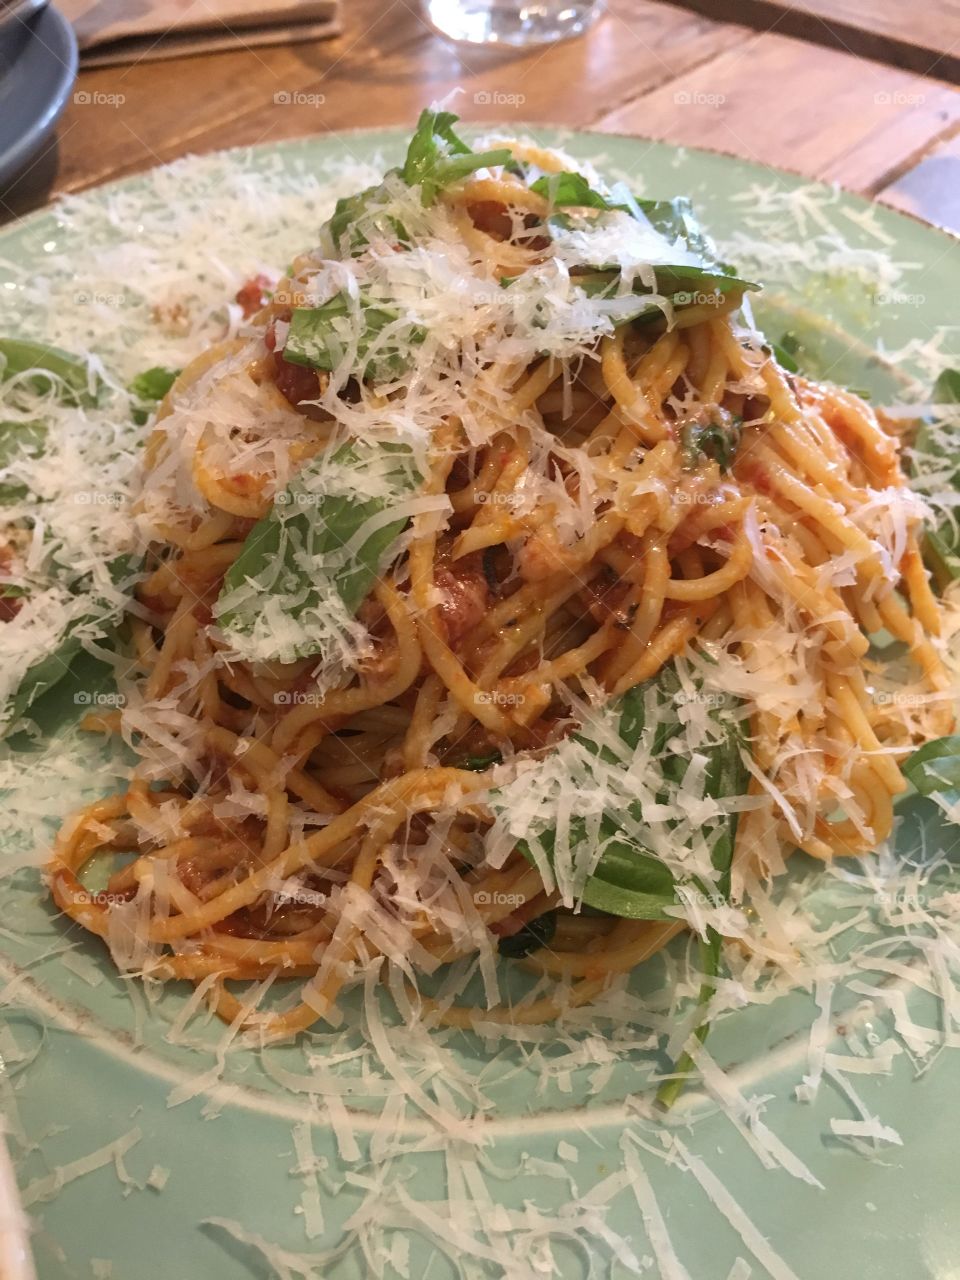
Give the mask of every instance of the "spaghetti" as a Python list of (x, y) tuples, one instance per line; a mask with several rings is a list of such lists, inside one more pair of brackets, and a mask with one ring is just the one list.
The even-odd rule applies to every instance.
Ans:
[[(793, 847), (822, 859), (869, 852), (890, 835), (904, 755), (953, 726), (952, 693), (940, 650), (941, 611), (918, 552), (923, 508), (907, 484), (897, 442), (858, 395), (785, 372), (750, 323), (745, 284), (707, 256), (690, 223), (664, 225), (662, 209), (597, 191), (560, 156), (513, 142), (479, 157), (469, 154), (444, 117), (429, 112), (420, 157), (333, 216), (322, 252), (298, 259), (236, 338), (204, 353), (180, 375), (161, 407), (146, 457), (138, 520), (151, 548), (131, 618), (139, 672), (125, 710), (89, 722), (124, 734), (142, 757), (127, 793), (91, 804), (63, 827), (49, 871), (54, 900), (71, 918), (106, 941), (122, 969), (202, 984), (219, 1015), (274, 1038), (292, 1035), (332, 1012), (343, 985), (381, 956), (408, 978), (475, 952), (487, 977), (494, 948), (556, 911), (549, 946), (530, 946), (520, 963), (556, 981), (556, 990), (509, 1009), (488, 980), (485, 1020), (542, 1021), (591, 998), (687, 928), (720, 928), (721, 916), (687, 910), (580, 910), (610, 833), (578, 840), (576, 779), (560, 780), (553, 809), (522, 814), (539, 776), (584, 742), (585, 722), (677, 670), (667, 756), (690, 749), (681, 777), (646, 747), (625, 768), (657, 772), (653, 802), (632, 817), (605, 793), (591, 810), (644, 828), (643, 850), (663, 853), (676, 882), (717, 885), (709, 861), (673, 848), (683, 824), (737, 814), (730, 906), (751, 876), (777, 871)], [(711, 795), (697, 772), (721, 694), (732, 702), (748, 781), (738, 796)], [(295, 978), (299, 994), (271, 1011), (249, 1006), (228, 982)], [(349, 512), (355, 522), (335, 544), (312, 543), (322, 522)], [(469, 1026), (477, 1010), (420, 999), (443, 1022)], [(113, 865), (104, 893), (92, 894), (82, 876), (104, 858)], [(601, 738), (587, 752), (592, 786), (606, 767)], [(870, 643), (880, 632), (900, 643), (895, 655)], [(530, 850), (548, 830), (552, 862)], [(236, 571), (268, 543), (257, 572)]]

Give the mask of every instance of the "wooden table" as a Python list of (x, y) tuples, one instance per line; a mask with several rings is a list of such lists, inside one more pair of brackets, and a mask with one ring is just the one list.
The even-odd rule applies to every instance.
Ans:
[[(465, 119), (480, 122), (538, 121), (630, 133), (712, 148), (831, 181), (960, 231), (960, 93), (937, 77), (954, 73), (960, 51), (959, 0), (805, 0), (788, 6), (773, 0), (696, 0), (609, 0), (607, 9), (585, 38), (518, 54), (452, 47), (426, 27), (415, 0), (344, 0), (344, 32), (337, 39), (218, 53), (81, 72), (77, 96), (58, 128), (58, 147), (50, 148), (6, 202), (6, 216), (35, 206), (51, 195), (78, 190), (193, 152), (370, 125), (410, 124), (424, 105), (462, 87), (454, 106)], [(704, 16), (697, 7), (753, 21), (754, 29)], [(831, 9), (841, 15), (832, 25), (822, 16)]]

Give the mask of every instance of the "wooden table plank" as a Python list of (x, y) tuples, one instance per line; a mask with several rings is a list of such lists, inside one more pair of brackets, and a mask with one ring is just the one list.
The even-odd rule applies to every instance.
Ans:
[[(493, 123), (519, 119), (585, 126), (621, 102), (673, 78), (738, 42), (743, 32), (650, 0), (613, 0), (587, 38), (519, 53), (457, 48), (435, 36), (407, 4), (362, 0), (347, 9), (346, 30), (338, 39), (273, 49), (240, 49), (228, 53), (81, 73), (77, 90), (90, 96), (88, 105), (72, 105), (62, 125), (62, 163), (56, 191), (74, 190), (168, 160), (190, 150), (205, 151), (355, 127), (410, 123), (425, 104), (462, 89), (452, 106), (467, 119)], [(118, 106), (110, 102), (117, 93), (125, 97)]]
[[(425, 26), (416, 0), (356, 0), (346, 8), (345, 31), (336, 39), (265, 48), (239, 47), (224, 53), (81, 72), (74, 101), (61, 124), (59, 170), (53, 153), (40, 160), (18, 200), (18, 213), (43, 201), (47, 193), (76, 190), (195, 151), (273, 141), (318, 132), (411, 122), (424, 104), (461, 90), (450, 103), (467, 120), (488, 124), (553, 122), (576, 127), (598, 127), (722, 150), (869, 192), (890, 188), (891, 201), (912, 199), (908, 170), (957, 128), (959, 97), (943, 83), (776, 34), (759, 35), (656, 0), (610, 0), (608, 10), (585, 38), (523, 52), (454, 47)], [(950, 192), (943, 183), (930, 185), (930, 167), (922, 170), (926, 216), (949, 223)], [(934, 166), (937, 174), (953, 173), (949, 151)], [(0, 204), (9, 217), (11, 198), (7, 192)]]
[(960, 0), (669, 0), (682, 7), (704, 13), (719, 21), (742, 23), (758, 31), (772, 31), (854, 54), (953, 83), (960, 83)]
[(602, 118), (601, 127), (624, 132), (639, 132), (674, 142), (730, 152), (767, 165), (787, 168), (811, 177), (837, 181), (852, 190), (869, 192), (887, 182), (906, 160), (951, 131), (960, 119), (960, 93), (945, 84), (790, 38), (767, 34), (753, 37), (704, 64)]

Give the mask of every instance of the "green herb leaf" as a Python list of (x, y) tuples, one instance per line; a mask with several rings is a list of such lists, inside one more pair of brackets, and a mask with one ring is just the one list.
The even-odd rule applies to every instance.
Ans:
[[(722, 938), (710, 927), (706, 941), (701, 938), (698, 942), (700, 966), (703, 977), (698, 991), (697, 1008), (705, 1011), (716, 988), (722, 954)], [(672, 1078), (663, 1082), (656, 1093), (656, 1101), (662, 1108), (669, 1109), (680, 1096), (687, 1082), (686, 1078), (696, 1067), (690, 1052), (684, 1051), (673, 1066)], [(692, 1033), (701, 1044), (705, 1043), (711, 1024), (707, 1018), (703, 1017)]]
[[(667, 919), (666, 908), (678, 905), (682, 890), (665, 864), (623, 832), (643, 819), (639, 806), (633, 806), (625, 813), (607, 813), (600, 819), (598, 835), (603, 852), (582, 893), (582, 902), (607, 913), (634, 919)], [(715, 798), (744, 794), (748, 782), (741, 756), (739, 735), (731, 722), (721, 719), (715, 709), (710, 715), (721, 731), (709, 750), (704, 793)], [(672, 705), (681, 687), (672, 666), (661, 671), (652, 681), (626, 692), (613, 709), (618, 718), (617, 735), (631, 750), (635, 750), (645, 729), (647, 693), (652, 690), (659, 704)], [(735, 815), (717, 825), (713, 862), (720, 875), (713, 893), (723, 900), (729, 892), (729, 867), (736, 827)], [(681, 782), (688, 764), (669, 753), (666, 745), (679, 728), (679, 720), (658, 724), (652, 753), (666, 778)], [(586, 819), (572, 815), (568, 828), (571, 848), (588, 838)], [(557, 832), (550, 830), (537, 837), (537, 844), (552, 864)], [(608, 758), (583, 730), (574, 737), (592, 753)], [(518, 848), (535, 865), (536, 861), (528, 844), (521, 842)], [(692, 884), (686, 887), (704, 893), (707, 886)]]
[(358, 363), (365, 378), (375, 382), (391, 380), (401, 375), (412, 361), (411, 345), (420, 345), (426, 338), (426, 329), (408, 323), (386, 341), (380, 341), (384, 330), (398, 321), (400, 314), (387, 308), (352, 299), (342, 291), (321, 306), (296, 308), (291, 314), (290, 327), (283, 352), (284, 358), (292, 363), (330, 373), (338, 367), (347, 351), (355, 345)]
[(92, 379), (85, 361), (57, 347), (34, 341), (0, 337), (0, 380), (7, 380), (20, 374), (30, 374), (26, 381), (31, 390), (39, 394), (47, 394), (52, 390), (66, 404), (90, 407), (98, 402), (101, 385), (96, 375)]
[(949, 805), (960, 801), (960, 735), (950, 735), (926, 743), (911, 755), (901, 766), (903, 774), (921, 796), (929, 796), (941, 792)]
[(143, 401), (159, 401), (167, 394), (181, 371), (161, 366), (154, 366), (135, 376), (129, 384), (130, 393)]
[(592, 188), (584, 176), (575, 172), (558, 172), (544, 175), (529, 186), (532, 191), (547, 200), (553, 208), (571, 207), (592, 208), (606, 211), (618, 209), (630, 212), (628, 205), (612, 203), (599, 192)]
[(557, 922), (557, 915), (555, 911), (549, 911), (530, 921), (519, 931), (513, 935), (501, 937), (498, 944), (498, 951), (501, 956), (511, 958), (522, 958), (534, 951), (548, 945), (552, 940), (556, 932)]
[(502, 759), (502, 755), (500, 751), (492, 749), (489, 753), (478, 755), (467, 756), (460, 767), (467, 770), (478, 771), (483, 771), (492, 766), (501, 763)]
[[(46, 444), (47, 428), (42, 422), (0, 422), (0, 470), (10, 466), (19, 454), (25, 454), (35, 457), (42, 454)], [(15, 481), (0, 481), (0, 505), (18, 502), (29, 494), (25, 485)]]
[[(326, 227), (333, 248), (338, 256), (344, 253), (353, 257), (369, 243), (369, 233), (393, 239), (400, 244), (409, 244), (410, 237), (401, 222), (384, 208), (390, 201), (390, 189), (386, 182), (381, 182), (354, 195), (340, 198)], [(386, 176), (399, 175), (399, 170), (391, 169)]]
[(933, 404), (960, 404), (960, 370), (952, 369), (946, 369), (939, 375), (934, 385), (932, 396)]
[(459, 117), (449, 112), (427, 109), (422, 112), (401, 170), (401, 176), (408, 186), (420, 186), (422, 203), (425, 208), (433, 203), (439, 191), (461, 180), (477, 169), (507, 164), (512, 158), (508, 149), (498, 149), (476, 154), (454, 131), (453, 127)]
[[(56, 648), (40, 658), (29, 667), (5, 709), (4, 732), (15, 725), (41, 696), (70, 674), (80, 656), (86, 652), (85, 641), (94, 625), (103, 639), (110, 638), (121, 619), (117, 616), (104, 618), (106, 602), (96, 594), (88, 580), (81, 580), (74, 589), (76, 594), (89, 594), (90, 608), (78, 616), (67, 626)], [(132, 588), (139, 570), (140, 558), (131, 554), (124, 554), (114, 559), (108, 566), (109, 576), (114, 585)]]
[[(942, 416), (930, 417), (921, 423), (914, 440), (914, 448), (919, 457), (913, 464), (914, 475), (922, 476), (928, 465), (938, 475), (937, 488), (942, 491), (945, 484), (960, 490), (960, 454), (953, 439), (957, 423), (955, 413), (948, 406), (960, 405), (960, 370), (946, 369), (938, 376), (931, 393), (931, 404), (948, 407)], [(925, 531), (922, 546), (923, 557), (938, 589), (942, 591), (953, 581), (960, 578), (960, 522), (954, 512), (942, 516), (937, 525)]]
[[(324, 453), (305, 465), (284, 492), (278, 496), (271, 511), (249, 533), (240, 554), (227, 573), (215, 611), (224, 630), (241, 636), (253, 634), (267, 598), (281, 596), (286, 614), (303, 623), (306, 634), (294, 650), (273, 655), (284, 662), (318, 653), (319, 645), (311, 636), (310, 617), (323, 609), (324, 596), (333, 591), (353, 615), (369, 593), (407, 523), (406, 516), (384, 523), (375, 522), (364, 537), (365, 526), (416, 488), (421, 480), (407, 446), (355, 442), (340, 447), (332, 455)], [(363, 496), (364, 492), (381, 491), (375, 496)]]
[(801, 345), (799, 340), (794, 334), (787, 332), (781, 338), (779, 343), (771, 342), (767, 344), (778, 364), (786, 371), (792, 373), (798, 373), (800, 368), (797, 358)]
[(135, 376), (128, 386), (129, 393), (142, 402), (142, 407), (135, 407), (133, 411), (134, 421), (139, 425), (143, 425), (148, 421), (149, 415), (156, 407), (157, 403), (165, 397), (181, 372), (161, 366), (154, 366)]
[(705, 458), (717, 462), (722, 471), (728, 471), (733, 462), (740, 444), (742, 420), (739, 416), (726, 414), (721, 411), (722, 416), (705, 424), (690, 422), (684, 423), (680, 431), (684, 470), (694, 470)]

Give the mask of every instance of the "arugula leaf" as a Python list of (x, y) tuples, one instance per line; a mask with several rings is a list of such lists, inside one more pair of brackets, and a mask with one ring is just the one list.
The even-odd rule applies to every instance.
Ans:
[(952, 369), (945, 369), (938, 377), (934, 385), (932, 396), (933, 404), (960, 404), (960, 370)]
[(926, 743), (911, 755), (901, 766), (902, 772), (920, 795), (928, 797), (941, 792), (949, 805), (960, 801), (960, 735), (950, 735)]
[[(43, 423), (35, 421), (27, 422), (17, 422), (0, 422), (0, 469), (10, 466), (18, 454), (25, 453), (35, 457), (41, 455), (46, 444), (47, 428)], [(15, 482), (1, 481), (0, 486), (0, 504), (8, 504), (16, 502), (27, 496), (28, 491), (25, 485)]]
[[(722, 953), (722, 938), (714, 929), (708, 928), (706, 940), (700, 938), (698, 944), (701, 971), (703, 975), (696, 1002), (699, 1009), (706, 1009), (716, 987)], [(668, 1109), (676, 1102), (687, 1082), (686, 1077), (694, 1070), (695, 1064), (689, 1052), (684, 1051), (673, 1066), (672, 1078), (663, 1082), (657, 1091), (656, 1100), (661, 1107)], [(710, 1030), (710, 1021), (704, 1017), (692, 1033), (701, 1044), (705, 1042)]]
[[(922, 546), (923, 558), (939, 590), (944, 590), (951, 581), (960, 578), (960, 524), (957, 517), (943, 516), (938, 526), (925, 530)], [(953, 449), (947, 422), (933, 417), (921, 423), (914, 440), (914, 448), (920, 454), (934, 460), (936, 470), (951, 470), (947, 484), (960, 489), (960, 454)], [(960, 405), (960, 370), (946, 369), (938, 376), (931, 393), (931, 403), (940, 406)]]
[(167, 394), (181, 371), (161, 366), (155, 366), (141, 372), (133, 378), (129, 385), (129, 392), (142, 401), (159, 401)]
[[(69, 623), (55, 649), (41, 657), (28, 668), (15, 692), (5, 707), (4, 731), (16, 724), (38, 699), (70, 674), (80, 656), (86, 652), (84, 641), (94, 623), (101, 628), (106, 638), (113, 634), (119, 618), (104, 622), (104, 601), (93, 592), (88, 580), (80, 580), (75, 589), (76, 594), (89, 593), (92, 606)], [(118, 586), (124, 586), (139, 572), (140, 558), (132, 554), (125, 554), (115, 558), (107, 567), (111, 582)]]
[[(362, 223), (370, 230), (405, 245), (410, 243), (409, 234), (400, 221), (383, 209), (372, 212), (377, 204), (386, 204), (390, 198), (390, 189), (384, 181), (351, 196), (342, 197), (338, 200), (333, 213), (325, 228), (338, 255), (346, 251), (351, 257), (369, 243), (369, 237), (358, 224)], [(387, 176), (399, 175), (400, 171), (395, 168), (387, 171)]]
[(694, 470), (703, 458), (716, 461), (723, 471), (729, 470), (739, 448), (742, 420), (739, 416), (726, 414), (721, 409), (719, 418), (704, 424), (692, 422), (683, 423), (681, 435), (683, 469)]
[[(719, 260), (713, 246), (697, 220), (690, 202), (685, 196), (662, 200), (629, 197), (625, 202), (617, 202), (594, 190), (583, 176), (575, 173), (546, 175), (534, 183), (532, 189), (552, 201), (555, 207), (576, 206), (604, 211), (620, 211), (645, 219), (665, 242), (667, 252), (679, 244), (696, 258), (695, 262), (671, 262), (668, 255), (665, 261), (651, 264), (656, 275), (656, 291), (669, 298), (674, 308), (697, 304), (701, 294), (724, 296), (758, 289), (759, 285), (742, 279), (733, 267)], [(621, 269), (608, 263), (582, 263), (582, 274), (574, 274), (574, 281), (590, 297), (620, 298), (625, 296)], [(637, 321), (662, 315), (661, 308), (644, 300), (652, 289), (637, 277), (630, 281), (628, 292), (637, 298), (636, 309), (617, 314), (618, 322)], [(556, 235), (577, 227), (577, 221), (561, 213), (548, 219)]]
[(549, 944), (555, 935), (557, 924), (557, 912), (549, 911), (528, 922), (523, 928), (513, 935), (501, 937), (498, 944), (498, 953), (502, 956), (510, 958), (522, 958), (534, 951)]
[(477, 169), (507, 164), (511, 159), (510, 151), (504, 148), (476, 154), (454, 131), (453, 126), (460, 117), (450, 112), (427, 109), (422, 112), (401, 169), (401, 177), (410, 186), (420, 186), (421, 200), (424, 208), (432, 204), (440, 190), (461, 180)]
[(801, 370), (797, 357), (801, 349), (801, 343), (794, 333), (787, 332), (782, 335), (779, 343), (769, 341), (765, 345), (772, 353), (780, 367), (789, 373), (797, 373)]
[[(359, 362), (363, 362), (363, 377), (373, 381), (386, 381), (400, 376), (410, 365), (413, 353), (401, 346), (400, 335), (380, 345), (379, 340), (385, 328), (396, 323), (399, 318), (398, 312), (360, 300), (355, 302), (343, 291), (321, 306), (295, 308), (291, 315), (290, 326), (283, 352), (284, 358), (292, 363), (318, 370), (331, 372), (337, 368), (347, 350), (355, 343)], [(427, 336), (424, 327), (408, 324), (400, 330), (410, 344), (421, 344)], [(373, 356), (367, 361), (371, 348), (375, 348)]]
[(144, 425), (158, 402), (162, 400), (167, 394), (181, 372), (161, 366), (154, 366), (136, 375), (128, 385), (129, 392), (143, 404), (133, 409), (133, 417), (137, 425)]
[(92, 381), (85, 361), (55, 346), (28, 340), (0, 337), (0, 382), (25, 373), (32, 375), (26, 380), (31, 390), (39, 394), (47, 394), (52, 388), (60, 399), (66, 404), (90, 407), (98, 402), (101, 386), (100, 380), (95, 375)]
[(479, 755), (467, 756), (460, 766), (466, 770), (479, 771), (483, 771), (492, 766), (502, 762), (502, 753), (498, 750), (492, 750), (487, 753)]
[[(610, 914), (636, 919), (668, 919), (666, 908), (679, 905), (684, 887), (706, 892), (704, 885), (679, 886), (667, 866), (632, 838), (621, 834), (626, 826), (643, 820), (639, 804), (631, 806), (626, 814), (614, 812), (603, 814), (598, 829), (603, 852), (582, 893), (582, 903)], [(717, 740), (709, 749), (704, 792), (714, 798), (743, 794), (748, 780), (741, 757), (739, 737), (733, 725), (711, 714), (721, 731)], [(627, 691), (615, 705), (614, 714), (619, 716), (617, 734), (631, 750), (635, 750), (645, 729), (645, 703), (648, 690), (654, 689), (658, 703), (673, 704), (681, 687), (672, 667), (667, 667), (646, 684)], [(736, 828), (735, 814), (718, 824), (713, 860), (720, 875), (713, 896), (726, 897), (729, 891), (729, 868)], [(679, 727), (679, 721), (667, 721), (657, 725), (652, 754), (668, 778), (681, 783), (688, 764), (669, 753), (667, 745)], [(571, 847), (587, 839), (587, 820), (575, 815), (570, 819), (569, 836)], [(551, 864), (555, 856), (556, 830), (549, 830), (536, 839)], [(606, 757), (584, 730), (573, 737), (591, 753)], [(536, 864), (528, 843), (521, 841), (518, 847), (527, 859)]]
[[(249, 635), (262, 611), (264, 598), (282, 592), (287, 614), (300, 621), (321, 606), (324, 587), (332, 587), (350, 613), (355, 613), (372, 588), (383, 565), (407, 523), (406, 516), (377, 525), (364, 537), (364, 527), (421, 483), (407, 446), (354, 442), (341, 446), (331, 457), (326, 452), (306, 464), (283, 493), (279, 494), (270, 513), (259, 521), (249, 533), (240, 554), (226, 574), (215, 612), (224, 631)], [(363, 497), (365, 476), (380, 476), (389, 495)], [(250, 584), (254, 587), (242, 604), (231, 603), (230, 597)], [(294, 656), (307, 657), (317, 652), (317, 645), (305, 641)]]
[(631, 212), (626, 204), (612, 203), (599, 192), (592, 188), (584, 176), (576, 172), (558, 172), (544, 175), (531, 184), (530, 190), (546, 199), (553, 208), (572, 207), (592, 208), (607, 211), (616, 209)]

